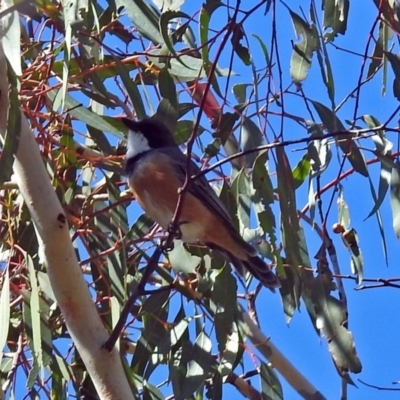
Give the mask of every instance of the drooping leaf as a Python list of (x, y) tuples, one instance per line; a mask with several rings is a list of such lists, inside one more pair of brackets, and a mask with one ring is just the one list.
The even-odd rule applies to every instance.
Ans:
[(160, 17), (159, 16), (154, 8), (144, 0), (136, 0), (133, 2), (129, 0), (116, 0), (115, 3), (118, 10), (124, 7), (129, 17), (132, 21), (134, 25), (142, 35), (152, 41), (156, 46), (164, 41), (161, 33), (159, 31), (159, 26), (158, 22)]
[[(21, 31), (20, 21), (18, 11), (14, 10), (0, 18), (0, 29), (1, 41), (4, 52), (10, 66), (14, 72), (15, 75), (20, 76), (22, 75), (21, 60), (21, 47), (20, 43)], [(8, 8), (14, 5), (13, 0), (3, 0), (1, 4), (1, 11), (7, 11)]]
[(170, 21), (177, 18), (186, 18), (190, 20), (192, 18), (185, 13), (181, 11), (176, 11), (168, 10), (163, 12), (159, 20), (159, 28), (163, 38), (165, 44), (174, 57), (175, 56), (177, 61), (182, 64), (183, 67), (190, 68), (183, 61), (180, 56), (178, 56), (173, 46), (173, 44), (168, 33), (168, 29)]
[(309, 174), (310, 172), (311, 167), (311, 163), (309, 158), (307, 154), (306, 154), (299, 162), (293, 170), (294, 187), (296, 191), (300, 186), (301, 186)]
[(165, 397), (159, 389), (155, 386), (150, 383), (151, 382), (146, 381), (146, 383), (143, 387), (143, 400), (163, 400), (166, 398)]
[[(375, 205), (372, 211), (376, 214), (376, 216), (379, 232), (382, 240), (382, 244), (384, 256), (386, 261), (387, 266), (388, 264), (388, 257), (387, 248), (386, 237), (382, 218), (381, 213), (379, 209), (379, 199), (376, 194), (375, 189), (372, 182), (370, 177), (368, 177), (372, 198), (375, 204)], [(390, 184), (390, 172), (388, 172), (387, 174), (388, 188)], [(375, 212), (374, 208), (378, 205), (378, 207)], [(381, 190), (381, 184), (378, 189)], [(366, 220), (368, 217), (364, 219)]]
[(232, 45), (233, 49), (246, 66), (252, 65), (251, 64), (251, 57), (249, 51), (249, 49), (241, 44), (241, 41), (245, 36), (244, 30), (241, 24), (236, 24), (233, 30), (231, 40)]
[[(116, 136), (120, 139), (124, 139), (121, 133), (103, 117), (93, 112), (86, 107), (84, 107), (78, 102), (70, 96), (66, 94), (65, 101), (65, 107), (71, 110), (67, 111), (73, 116), (79, 120), (84, 122), (93, 127), (102, 131), (106, 131)], [(54, 89), (48, 92), (47, 95), (52, 102), (56, 97), (58, 91)]]
[(390, 182), (390, 200), (393, 218), (393, 227), (397, 237), (400, 239), (400, 164), (397, 160), (393, 169), (392, 170)]
[(374, 74), (382, 64), (387, 62), (384, 59), (384, 50), (387, 51), (388, 47), (389, 32), (389, 28), (386, 24), (381, 21), (379, 24), (379, 34), (377, 40), (375, 41), (375, 45), (371, 59), (368, 69), (367, 75), (367, 79), (372, 77)]
[(181, 241), (175, 241), (174, 247), (168, 254), (168, 258), (170, 262), (172, 267), (176, 273), (192, 274), (196, 272), (194, 271), (201, 261), (201, 258), (193, 255), (188, 252)]
[[(193, 132), (194, 124), (194, 122), (189, 120), (181, 120), (177, 122), (177, 125), (174, 133), (174, 137), (177, 143), (178, 144), (182, 144), (187, 142)], [(200, 126), (199, 125), (197, 132), (197, 137), (201, 135), (204, 131), (204, 129)]]
[(203, 332), (201, 332), (196, 339), (193, 348), (192, 358), (187, 365), (187, 371), (181, 390), (181, 398), (188, 398), (193, 393), (198, 390), (208, 377), (209, 371), (213, 363), (211, 355), (212, 343), (209, 337)]
[(261, 361), (260, 366), (261, 393), (262, 400), (284, 400), (282, 387), (279, 381), (278, 377), (273, 368), (272, 368), (267, 364)]
[(208, 40), (209, 26), (212, 14), (216, 10), (224, 4), (220, 0), (204, 3), (202, 8), (201, 8), (199, 20), (199, 33), (201, 49), (202, 59), (202, 64), (204, 68), (205, 74), (210, 80), (213, 88), (217, 94), (222, 98), (222, 95), (218, 83), (215, 76), (209, 76), (210, 74), (211, 64), (209, 58), (209, 47)]
[(164, 335), (160, 340), (157, 346), (155, 347), (154, 352), (160, 355), (164, 355), (168, 354), (171, 350), (181, 338), (184, 334), (188, 328), (189, 323), (192, 321), (192, 317), (185, 317), (175, 324), (170, 326), (164, 334)]
[(345, 229), (348, 229), (350, 225), (350, 216), (347, 203), (344, 199), (343, 186), (339, 185), (339, 194), (337, 199), (338, 213), (338, 223), (342, 225)]
[(156, 4), (159, 9), (162, 10), (166, 10), (166, 9), (174, 11), (178, 10), (180, 7), (184, 2), (184, 0), (152, 0), (154, 4)]
[(138, 119), (143, 119), (146, 115), (145, 109), (140, 92), (135, 82), (129, 75), (129, 71), (126, 65), (120, 61), (116, 56), (114, 59), (116, 64), (116, 68), (128, 94), (134, 108), (136, 115)]
[(384, 53), (391, 65), (393, 72), (395, 76), (393, 83), (393, 95), (397, 98), (395, 99), (400, 100), (400, 60), (398, 56), (390, 52), (385, 51)]
[(235, 197), (237, 205), (237, 213), (240, 224), (241, 229), (250, 227), (250, 219), (252, 203), (253, 187), (250, 176), (246, 172), (243, 168), (235, 178), (232, 183), (231, 190)]
[(352, 273), (357, 276), (357, 283), (359, 284), (362, 282), (364, 273), (363, 272), (364, 268), (363, 263), (363, 259), (361, 251), (358, 244), (358, 238), (355, 230), (352, 228), (347, 230), (341, 235), (346, 247), (349, 249), (351, 256), (351, 267)]
[(155, 348), (160, 342), (165, 332), (164, 327), (166, 323), (168, 315), (168, 302), (170, 291), (166, 290), (164, 291), (152, 294), (145, 300), (141, 309), (142, 313), (143, 328), (136, 347), (134, 356), (132, 360), (131, 367), (137, 374), (143, 376), (147, 366), (151, 360), (151, 356), (153, 353)]
[(343, 0), (339, 1), (335, 0), (326, 0), (322, 3), (323, 5), (324, 15), (324, 19), (323, 23), (325, 30), (330, 30), (324, 34), (324, 37), (327, 42), (333, 41), (335, 37), (339, 34), (345, 34), (347, 28), (347, 24), (349, 8), (349, 0)]
[(44, 362), (43, 355), (41, 325), (40, 319), (41, 317), (41, 313), (39, 299), (39, 292), (37, 284), (37, 279), (35, 270), (32, 259), (26, 254), (26, 260), (29, 271), (31, 288), (29, 306), (31, 314), (32, 341), (31, 346), (34, 355), (35, 363), (40, 370), (44, 373), (43, 369), (45, 364)]
[(258, 35), (254, 34), (251, 35), (257, 40), (259, 44), (265, 59), (266, 63), (266, 65), (269, 65), (270, 63), (270, 58), (268, 50), (264, 42)]
[(166, 68), (162, 68), (164, 69), (161, 69), (158, 76), (158, 80), (160, 92), (161, 96), (165, 99), (169, 100), (170, 104), (176, 109), (177, 109), (177, 96), (175, 84), (169, 73), (168, 69)]
[(341, 302), (329, 294), (321, 284), (321, 280), (317, 279), (313, 292), (314, 303), (316, 318), (316, 326), (321, 332), (323, 336), (327, 340), (330, 353), (340, 374), (345, 374), (349, 371), (356, 373), (361, 372), (362, 366), (356, 352), (352, 335), (345, 327), (348, 317)]
[(206, 391), (207, 398), (215, 400), (222, 400), (223, 390), (223, 382), (222, 377), (219, 371), (217, 369), (212, 379), (212, 385), (209, 386), (207, 392)]
[(306, 79), (311, 63), (312, 57), (314, 52), (319, 49), (319, 42), (317, 34), (314, 28), (305, 21), (297, 14), (289, 9), (289, 10), (295, 31), (298, 37), (301, 37), (301, 41), (295, 44), (292, 53), (290, 69), (291, 76), (294, 82), (299, 83)]
[(216, 336), (218, 344), (218, 348), (220, 353), (224, 352), (226, 348), (228, 339), (233, 329), (235, 310), (233, 306), (236, 302), (237, 283), (231, 273), (230, 268), (226, 267), (218, 271), (213, 271), (213, 289), (209, 303), (209, 307), (214, 317)]
[(11, 178), (12, 168), (14, 161), (14, 156), (18, 148), (19, 141), (21, 130), (21, 118), (20, 103), (18, 97), (17, 80), (15, 74), (11, 68), (11, 64), (7, 62), (8, 77), (9, 85), (9, 93), (7, 94), (9, 99), (9, 107), (7, 111), (7, 126), (3, 138), (3, 147), (0, 156), (0, 185)]
[[(240, 143), (243, 151), (247, 151), (252, 150), (263, 144), (263, 137), (262, 133), (259, 128), (254, 121), (244, 115), (242, 122), (240, 134)], [(259, 153), (259, 151), (255, 151), (248, 154), (246, 154), (244, 158), (246, 167), (251, 167), (253, 164)]]
[(279, 147), (276, 149), (277, 161), (277, 172), (279, 200), (281, 215), (281, 225), (283, 240), (283, 245), (288, 263), (290, 267), (290, 285), (282, 284), (281, 295), (287, 299), (284, 299), (285, 314), (289, 321), (294, 312), (299, 306), (300, 291), (299, 272), (299, 268), (302, 264), (299, 249), (299, 245), (300, 239), (299, 235), (300, 227), (298, 219), (295, 192), (295, 186), (291, 169), (284, 147)]
[(368, 176), (368, 172), (364, 158), (360, 149), (352, 139), (355, 134), (349, 134), (335, 113), (322, 104), (316, 101), (312, 101), (313, 104), (326, 129), (331, 133), (343, 133), (335, 136), (335, 139), (352, 166), (357, 172), (366, 177)]
[(245, 102), (247, 98), (246, 93), (246, 89), (252, 86), (249, 84), (239, 83), (232, 86), (232, 91), (237, 100), (239, 104), (241, 103), (245, 103)]

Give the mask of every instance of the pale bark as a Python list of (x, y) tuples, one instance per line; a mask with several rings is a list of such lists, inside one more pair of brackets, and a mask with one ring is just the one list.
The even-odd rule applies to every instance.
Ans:
[[(46, 266), (54, 294), (61, 310), (69, 332), (91, 377), (100, 398), (128, 400), (134, 398), (124, 372), (119, 353), (114, 349), (111, 353), (101, 348), (109, 336), (102, 323), (89, 293), (87, 285), (82, 274), (71, 242), (68, 224), (64, 211), (54, 191), (34, 137), (23, 114), (21, 114), (21, 128), (20, 141), (13, 168), (17, 184), (31, 215), (36, 231), (39, 243), (39, 253)], [(0, 82), (0, 132), (4, 134), (7, 121), (7, 111), (9, 106), (7, 74), (7, 68), (3, 50), (0, 45), (0, 74), (3, 78)]]
[(261, 354), (270, 362), (272, 367), (281, 374), (284, 378), (304, 399), (311, 400), (324, 400), (325, 398), (290, 362), (276, 347), (269, 338), (266, 337), (255, 322), (250, 317), (248, 313), (243, 309), (241, 305), (238, 305), (241, 316), (247, 336)]

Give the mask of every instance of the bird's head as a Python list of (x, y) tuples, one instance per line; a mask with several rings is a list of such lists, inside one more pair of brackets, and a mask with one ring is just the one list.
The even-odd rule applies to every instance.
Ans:
[(128, 127), (129, 131), (127, 145), (127, 152), (126, 157), (129, 158), (134, 157), (141, 153), (154, 149), (166, 147), (172, 147), (177, 146), (172, 133), (166, 125), (160, 120), (153, 118), (147, 118), (137, 121), (131, 120), (127, 118), (121, 118), (122, 122)]

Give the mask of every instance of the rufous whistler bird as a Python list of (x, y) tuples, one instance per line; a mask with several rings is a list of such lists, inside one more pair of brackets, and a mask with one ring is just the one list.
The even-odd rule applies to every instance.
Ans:
[[(129, 128), (126, 158), (126, 174), (129, 186), (138, 202), (148, 215), (165, 229), (167, 229), (173, 217), (179, 197), (179, 190), (183, 185), (186, 176), (187, 158), (181, 151), (175, 141), (172, 133), (164, 123), (154, 118), (148, 118), (138, 121), (122, 118), (122, 122)], [(237, 231), (225, 207), (205, 178), (201, 176), (192, 182), (184, 198), (178, 224), (182, 235), (181, 239), (187, 243), (202, 243), (222, 254), (240, 272), (245, 267), (248, 271), (268, 288), (275, 288), (280, 286), (278, 279), (262, 259), (258, 257), (256, 249), (245, 241)], [(199, 168), (191, 161), (191, 175), (199, 173)]]

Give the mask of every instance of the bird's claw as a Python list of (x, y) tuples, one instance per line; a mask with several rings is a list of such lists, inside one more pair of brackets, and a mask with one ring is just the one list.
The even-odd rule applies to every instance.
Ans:
[(180, 230), (181, 225), (188, 223), (187, 221), (183, 221), (175, 222), (171, 221), (168, 226), (168, 230), (167, 228), (168, 233), (174, 237), (174, 238), (179, 240), (182, 239), (182, 235), (181, 228)]

